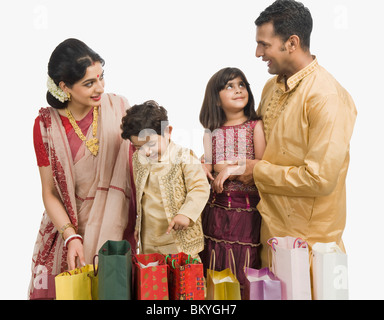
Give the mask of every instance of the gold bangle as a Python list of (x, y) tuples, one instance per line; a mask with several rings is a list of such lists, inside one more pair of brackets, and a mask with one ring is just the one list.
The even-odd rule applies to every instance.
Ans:
[(76, 229), (75, 227), (72, 223), (68, 223), (61, 227), (60, 231), (59, 229), (59, 233), (63, 236), (64, 239), (64, 231), (69, 228), (73, 228), (75, 231), (76, 233)]

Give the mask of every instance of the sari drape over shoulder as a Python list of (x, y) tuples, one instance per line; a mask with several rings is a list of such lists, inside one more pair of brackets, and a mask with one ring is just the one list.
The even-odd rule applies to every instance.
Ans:
[[(135, 202), (135, 194), (131, 161), (133, 150), (129, 141), (122, 140), (120, 128), (121, 120), (129, 106), (128, 101), (123, 97), (111, 94), (103, 94), (99, 111), (98, 128), (97, 137), (100, 142), (99, 152), (96, 157), (92, 155), (83, 143), (78, 150), (76, 156), (72, 157), (71, 149), (58, 112), (53, 107), (43, 108), (39, 111), (40, 119), (40, 127), (44, 144), (46, 148), (52, 170), (55, 185), (70, 220), (84, 240), (83, 244), (86, 263), (91, 263), (99, 248), (108, 240), (119, 240), (126, 238), (134, 247), (133, 234), (136, 215)], [(32, 277), (29, 294), (33, 295), (34, 281), (39, 272), (44, 272), (49, 275), (55, 275), (68, 269), (66, 258), (67, 251), (64, 247), (64, 241), (48, 216), (46, 212), (44, 212), (36, 242), (32, 262)], [(86, 135), (88, 140), (92, 136), (92, 126), (90, 126)]]

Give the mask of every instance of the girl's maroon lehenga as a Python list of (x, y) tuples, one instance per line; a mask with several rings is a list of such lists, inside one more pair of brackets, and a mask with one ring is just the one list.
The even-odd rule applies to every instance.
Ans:
[[(260, 245), (259, 241), (260, 237), (260, 233), (261, 217), (256, 207), (260, 199), (256, 186), (247, 186), (236, 180), (233, 181), (227, 180), (224, 185), (224, 191), (220, 194), (211, 192), (210, 198), (202, 214), (202, 221), (205, 238), (204, 250), (200, 254), (204, 266), (205, 272), (209, 265), (212, 250), (215, 250), (216, 259), (215, 264), (215, 270), (220, 271), (229, 267), (229, 249), (233, 250), (236, 266), (236, 275), (242, 287), (245, 279), (243, 268), (246, 258), (246, 253), (249, 249), (250, 258), (249, 263), (249, 267), (256, 268), (260, 268), (260, 260), (259, 255)], [(251, 159), (255, 159), (253, 139), (253, 132), (257, 121), (248, 121), (242, 124), (234, 126), (223, 126), (213, 134), (212, 143), (212, 160), (213, 164), (226, 160)]]

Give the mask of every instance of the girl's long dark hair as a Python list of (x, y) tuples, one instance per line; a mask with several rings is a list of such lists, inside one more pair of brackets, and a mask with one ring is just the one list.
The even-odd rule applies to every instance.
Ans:
[(219, 92), (223, 90), (228, 82), (238, 77), (240, 77), (244, 83), (248, 92), (248, 102), (244, 109), (244, 113), (248, 120), (256, 120), (261, 119), (256, 115), (254, 99), (250, 86), (244, 74), (239, 68), (228, 67), (220, 70), (212, 76), (207, 85), (199, 119), (203, 127), (212, 131), (222, 126), (226, 121), (226, 116), (221, 106)]

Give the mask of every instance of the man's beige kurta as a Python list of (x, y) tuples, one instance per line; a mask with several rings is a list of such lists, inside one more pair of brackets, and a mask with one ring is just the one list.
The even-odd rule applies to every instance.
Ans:
[(305, 68), (288, 79), (286, 88), (284, 78), (276, 76), (268, 81), (263, 91), (258, 111), (263, 117), (267, 144), (263, 160), (255, 165), (253, 173), (255, 183), (260, 193), (261, 198), (258, 208), (262, 216), (261, 241), (263, 245), (262, 254), (262, 266), (268, 266), (268, 246), (266, 242), (269, 238), (286, 236), (301, 237), (309, 243), (310, 249), (315, 242), (335, 242), (343, 248), (342, 235), (346, 221), (346, 188), (345, 183), (349, 162), (349, 145), (357, 113), (353, 100), (348, 93), (325, 69), (318, 65), (317, 60), (314, 56), (314, 61)]

